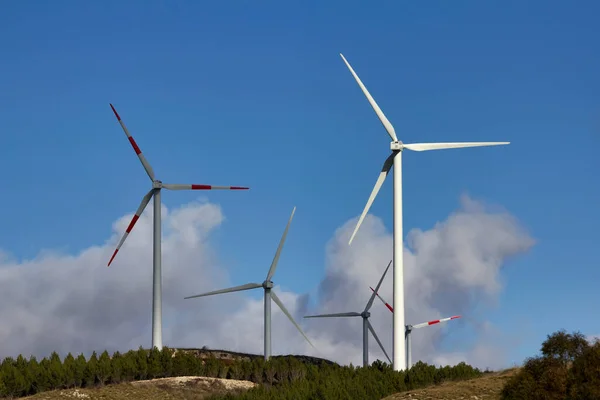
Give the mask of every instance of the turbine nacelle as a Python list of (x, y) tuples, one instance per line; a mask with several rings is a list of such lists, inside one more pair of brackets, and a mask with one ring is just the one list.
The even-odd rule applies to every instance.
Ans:
[(390, 144), (390, 150), (394, 152), (401, 151), (404, 149), (404, 145), (403, 145), (402, 141), (392, 141)]
[(274, 287), (274, 283), (273, 282), (269, 280), (270, 281), (265, 280), (262, 284), (262, 287), (265, 289), (272, 289)]

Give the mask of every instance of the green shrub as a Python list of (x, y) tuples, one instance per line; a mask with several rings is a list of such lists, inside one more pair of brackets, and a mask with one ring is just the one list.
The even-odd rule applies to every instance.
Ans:
[(564, 331), (559, 331), (547, 336), (541, 347), (541, 356), (528, 359), (518, 373), (508, 380), (503, 389), (501, 399), (506, 400), (600, 400), (600, 342), (590, 345), (582, 334), (578, 332), (569, 334)]

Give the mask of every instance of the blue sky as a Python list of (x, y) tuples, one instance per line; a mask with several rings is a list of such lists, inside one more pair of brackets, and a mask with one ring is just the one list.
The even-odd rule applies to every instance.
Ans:
[[(545, 334), (560, 328), (600, 334), (600, 326), (589, 316), (600, 297), (596, 287), (600, 276), (597, 254), (600, 190), (597, 181), (600, 163), (593, 153), (600, 143), (600, 91), (597, 17), (600, 6), (591, 0), (572, 3), (555, 1), (425, 2), (283, 2), (158, 2), (13, 2), (5, 4), (0, 15), (0, 128), (2, 132), (0, 166), (5, 176), (0, 247), (20, 258), (32, 258), (45, 248), (72, 253), (102, 243), (110, 236), (112, 221), (136, 208), (150, 184), (108, 106), (112, 101), (158, 175), (164, 182), (251, 186), (249, 193), (208, 192), (202, 194), (222, 206), (227, 219), (215, 239), (237, 283), (263, 279), (293, 205), (298, 207), (276, 280), (300, 293), (314, 290), (322, 276), (326, 244), (338, 227), (361, 212), (390, 145), (386, 133), (338, 55), (344, 53), (405, 142), (448, 141), (511, 141), (510, 147), (406, 154), (404, 158), (405, 233), (412, 228), (428, 229), (456, 209), (462, 192), (505, 208), (517, 217), (538, 241), (534, 248), (503, 271), (506, 288), (491, 320), (508, 330), (527, 331), (515, 355), (516, 360), (536, 351)], [(385, 184), (371, 211), (391, 226), (391, 180)], [(163, 192), (163, 201), (169, 208), (195, 200), (198, 193)]]

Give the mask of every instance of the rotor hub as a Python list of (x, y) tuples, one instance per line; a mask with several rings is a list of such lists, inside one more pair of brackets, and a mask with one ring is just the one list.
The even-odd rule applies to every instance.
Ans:
[(263, 288), (266, 289), (271, 289), (275, 286), (274, 285), (272, 281), (264, 281), (262, 284)]
[(369, 313), (371, 312), (365, 311), (361, 313), (361, 316), (364, 318), (369, 318), (371, 314)]
[(402, 151), (404, 147), (402, 141), (392, 141), (390, 144), (390, 149), (393, 151)]
[(158, 180), (154, 180), (152, 183), (152, 187), (155, 189), (160, 189), (164, 186), (162, 186), (162, 181)]

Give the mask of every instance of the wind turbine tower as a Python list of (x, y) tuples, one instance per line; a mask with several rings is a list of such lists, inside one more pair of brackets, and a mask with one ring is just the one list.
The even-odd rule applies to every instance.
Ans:
[(144, 156), (136, 142), (129, 132), (121, 118), (112, 104), (109, 104), (111, 108), (152, 183), (152, 187), (143, 198), (141, 203), (122, 237), (108, 263), (108, 267), (112, 263), (124, 242), (152, 198), (154, 198), (153, 245), (153, 281), (152, 314), (152, 346), (162, 350), (162, 285), (161, 262), (161, 189), (176, 190), (247, 190), (247, 187), (229, 186), (216, 186), (201, 184), (167, 184), (157, 179), (151, 166)]
[(483, 142), (449, 143), (427, 143), (405, 144), (397, 139), (395, 130), (344, 56), (340, 55), (380, 120), (391, 139), (390, 147), (391, 153), (385, 161), (374, 188), (361, 215), (349, 242), (350, 245), (361, 224), (369, 210), (387, 175), (393, 165), (394, 171), (393, 190), (394, 194), (393, 203), (393, 289), (394, 293), (393, 298), (394, 309), (398, 312), (393, 313), (393, 369), (397, 371), (406, 370), (405, 347), (404, 338), (405, 316), (403, 278), (403, 226), (402, 203), (402, 154), (404, 150), (422, 151), (485, 146), (506, 145), (510, 142)]

